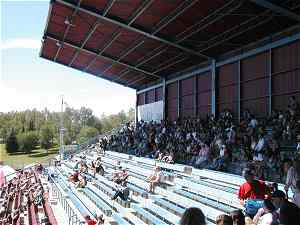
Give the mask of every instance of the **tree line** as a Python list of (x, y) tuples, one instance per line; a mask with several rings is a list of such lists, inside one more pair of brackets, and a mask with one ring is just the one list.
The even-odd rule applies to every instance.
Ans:
[(132, 107), (128, 112), (122, 111), (117, 114), (107, 116), (103, 114), (100, 118), (94, 115), (92, 110), (88, 108), (82, 107), (78, 109), (67, 107), (63, 113), (57, 112), (51, 112), (47, 109), (40, 111), (35, 109), (18, 112), (14, 111), (6, 113), (0, 113), (0, 142), (6, 143), (7, 152), (11, 153), (16, 151), (29, 152), (39, 146), (44, 149), (48, 149), (59, 143), (59, 130), (63, 120), (63, 126), (65, 130), (64, 137), (64, 144), (82, 143), (95, 136), (106, 133), (121, 125), (134, 120), (135, 111)]

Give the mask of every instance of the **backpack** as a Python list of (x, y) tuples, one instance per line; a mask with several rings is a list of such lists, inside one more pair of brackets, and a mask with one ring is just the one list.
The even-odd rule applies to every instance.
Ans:
[(264, 200), (252, 199), (250, 199), (246, 201), (245, 206), (245, 213), (250, 216), (254, 216), (258, 211), (258, 210), (264, 206)]

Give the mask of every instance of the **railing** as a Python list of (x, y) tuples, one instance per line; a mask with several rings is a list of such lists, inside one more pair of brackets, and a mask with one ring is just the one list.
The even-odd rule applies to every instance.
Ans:
[(84, 224), (84, 221), (80, 219), (80, 217), (70, 205), (66, 199), (64, 195), (61, 191), (56, 182), (52, 177), (50, 177), (51, 181), (50, 183), (51, 183), (52, 188), (53, 196), (56, 196), (66, 214), (67, 214), (68, 220), (68, 224), (71, 225), (79, 225)]

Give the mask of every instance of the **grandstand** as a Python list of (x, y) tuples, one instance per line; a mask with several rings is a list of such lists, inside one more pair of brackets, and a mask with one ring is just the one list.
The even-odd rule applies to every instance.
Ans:
[[(217, 216), (243, 208), (237, 195), (240, 185), (246, 181), (240, 174), (243, 161), (239, 158), (241, 151), (236, 154), (236, 162), (223, 166), (224, 149), (235, 150), (251, 144), (256, 134), (260, 136), (256, 145), (265, 138), (279, 161), (286, 157), (295, 157), (296, 139), (300, 132), (299, 105), (300, 93), (300, 3), (296, 0), (283, 1), (271, 0), (237, 0), (219, 1), (175, 0), (169, 1), (143, 0), (122, 1), (112, 0), (51, 0), (40, 53), (42, 58), (125, 86), (136, 90), (136, 113), (135, 130), (115, 132), (104, 146), (99, 147), (96, 137), (93, 145), (84, 145), (83, 149), (65, 155), (64, 159), (51, 162), (46, 168), (27, 168), (1, 188), (1, 212), (0, 224), (94, 224), (86, 218), (96, 219), (103, 214), (105, 225), (179, 225), (182, 216), (187, 208), (196, 207), (203, 211), (208, 225), (215, 224)], [(189, 139), (199, 139), (205, 150), (210, 151), (211, 144), (222, 135), (229, 139), (217, 152), (205, 167), (194, 164), (199, 158), (192, 158), (191, 150), (185, 151), (189, 145)], [(164, 135), (169, 135), (171, 164), (155, 159), (150, 151), (145, 154), (143, 141), (149, 141), (156, 155), (154, 145), (159, 145)], [(129, 175), (127, 185), (130, 194), (128, 200), (111, 199), (120, 187), (111, 179), (120, 167), (127, 170)], [(88, 165), (84, 174), (87, 183), (80, 188), (69, 179), (77, 173), (79, 162)], [(157, 166), (162, 169), (162, 178), (154, 193), (149, 192), (149, 177)], [(267, 159), (273, 173), (268, 173), (270, 180), (283, 181), (271, 156)], [(90, 165), (100, 156), (105, 173), (94, 175)], [(229, 132), (236, 135), (237, 142), (231, 142)], [(40, 191), (44, 200), (36, 204)], [(258, 152), (255, 161), (264, 162), (258, 158), (264, 153)], [(24, 186), (30, 189), (24, 192), (18, 189)], [(159, 126), (161, 130), (155, 134), (154, 129)], [(279, 184), (279, 189), (284, 191), (284, 184)], [(245, 149), (245, 160), (250, 158)], [(293, 193), (289, 189), (288, 196), (292, 197)], [(232, 131), (238, 126), (239, 131)]]

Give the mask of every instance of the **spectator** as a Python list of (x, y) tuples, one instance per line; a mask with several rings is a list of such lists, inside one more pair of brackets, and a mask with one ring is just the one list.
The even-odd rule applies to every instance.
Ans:
[(294, 162), (293, 166), (290, 167), (287, 173), (286, 182), (286, 184), (284, 188), (286, 192), (287, 194), (290, 187), (291, 187), (292, 192), (295, 194), (296, 192), (296, 183), (299, 178), (300, 180), (300, 161), (299, 159)]
[(75, 183), (79, 181), (78, 177), (79, 175), (78, 169), (77, 171), (75, 168), (75, 173), (74, 173), (68, 177), (68, 181), (73, 182), (71, 183)]
[(102, 157), (98, 157), (95, 161), (92, 162), (92, 169), (94, 174), (94, 178), (97, 172), (98, 173), (102, 176), (104, 175), (104, 168), (102, 167), (101, 158)]
[(245, 183), (241, 185), (239, 190), (238, 197), (239, 198), (242, 205), (245, 206), (248, 216), (253, 217), (257, 212), (259, 208), (261, 208), (262, 204), (262, 200), (269, 194), (269, 192), (268, 188), (265, 183), (259, 180), (254, 179), (254, 175), (250, 169), (246, 169), (243, 171), (243, 175), (246, 181)]
[(84, 217), (87, 224), (88, 225), (96, 225), (97, 223), (97, 221), (96, 221), (92, 219), (91, 219), (89, 215), (87, 215)]
[(291, 201), (295, 204), (300, 208), (300, 180), (297, 180), (296, 185), (296, 189), (295, 193), (293, 197), (293, 201)]
[(280, 224), (287, 225), (294, 225), (299, 224), (300, 218), (300, 209), (294, 204), (286, 200), (284, 200), (280, 208), (279, 215), (279, 220)]
[(129, 196), (129, 189), (126, 185), (126, 183), (121, 184), (123, 185), (118, 185), (116, 193), (114, 195), (111, 199), (112, 200), (114, 200), (118, 198), (119, 196), (123, 201), (127, 201)]
[(263, 207), (259, 209), (257, 213), (253, 219), (253, 223), (255, 224), (266, 225), (270, 225), (275, 224), (277, 223), (279, 219), (279, 215), (276, 211), (276, 209), (274, 205), (272, 203), (270, 199), (265, 199), (264, 202)]
[(192, 207), (185, 210), (184, 214), (183, 214), (179, 224), (182, 225), (204, 225), (206, 224), (205, 219), (205, 217), (202, 211), (198, 208), (196, 208)]
[(104, 224), (105, 221), (104, 218), (103, 214), (98, 215), (96, 216), (97, 224), (95, 225), (99, 225)]
[(233, 225), (233, 222), (232, 217), (231, 217), (228, 215), (223, 214), (218, 216), (217, 216), (216, 220), (216, 224), (219, 225)]
[(154, 193), (155, 191), (156, 185), (157, 187), (160, 183), (162, 179), (162, 173), (160, 167), (156, 167), (154, 173), (146, 179), (148, 180), (146, 181), (149, 181), (149, 191), (150, 193)]
[(245, 217), (242, 211), (243, 210), (235, 210), (231, 212), (230, 215), (231, 216), (233, 221), (233, 225), (245, 225)]
[(118, 184), (123, 185), (121, 184), (126, 184), (127, 182), (127, 180), (129, 176), (128, 171), (124, 168), (123, 170), (121, 166), (120, 168), (119, 166), (119, 169), (122, 169), (122, 170), (118, 172), (113, 174), (113, 181)]
[(87, 181), (86, 176), (82, 173), (80, 173), (78, 177), (79, 182), (77, 186), (79, 188), (85, 188), (86, 184), (87, 186)]

